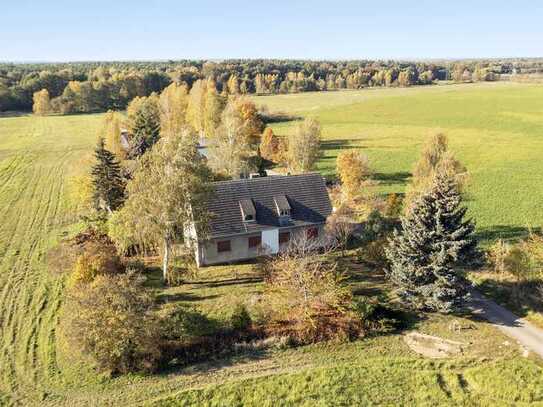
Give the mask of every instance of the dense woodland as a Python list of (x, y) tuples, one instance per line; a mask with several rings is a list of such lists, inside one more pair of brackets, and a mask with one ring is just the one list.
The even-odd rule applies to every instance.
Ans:
[(160, 92), (171, 83), (184, 83), (190, 88), (197, 79), (213, 79), (218, 92), (224, 94), (269, 94), (346, 89), (356, 89), (375, 86), (405, 86), (430, 84), (437, 80), (472, 81), (487, 81), (498, 80), (502, 75), (543, 73), (543, 60), (539, 59), (511, 60), (440, 61), (428, 62), (376, 61), (309, 61), (265, 60), (189, 61), (141, 62), (96, 62), (21, 64), (0, 63), (0, 111), (32, 111), (34, 93), (47, 90), (51, 111), (64, 114), (94, 112), (124, 109), (135, 96), (147, 96), (154, 92)]

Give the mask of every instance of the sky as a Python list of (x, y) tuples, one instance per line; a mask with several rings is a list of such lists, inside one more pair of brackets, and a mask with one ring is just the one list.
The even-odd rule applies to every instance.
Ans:
[(464, 0), (370, 1), (328, 1), (315, 0), (311, 1), (169, 0), (69, 0), (0, 0), (0, 61), (28, 62), (37, 61), (141, 60), (253, 58), (324, 59), (440, 59), (514, 57), (543, 57), (543, 1)]

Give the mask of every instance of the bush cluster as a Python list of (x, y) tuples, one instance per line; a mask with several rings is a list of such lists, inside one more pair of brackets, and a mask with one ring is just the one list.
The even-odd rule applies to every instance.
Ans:
[(322, 257), (315, 254), (309, 256), (293, 251), (268, 261), (265, 266), (266, 280), (265, 301), (268, 324), (267, 329), (273, 336), (290, 336), (296, 344), (306, 344), (331, 339), (347, 340), (356, 338), (364, 334), (362, 317), (353, 309), (353, 299), (351, 291), (344, 283), (345, 278), (337, 269), (337, 265), (326, 262)]

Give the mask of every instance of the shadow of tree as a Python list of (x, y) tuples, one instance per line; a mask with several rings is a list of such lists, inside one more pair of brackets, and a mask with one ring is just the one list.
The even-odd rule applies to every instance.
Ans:
[(503, 306), (517, 315), (511, 315), (506, 318), (504, 325), (511, 326), (515, 326), (519, 323), (517, 316), (522, 318), (526, 317), (531, 313), (543, 313), (543, 297), (539, 290), (543, 283), (540, 279), (533, 278), (516, 281), (511, 279), (507, 281), (496, 276), (496, 278), (489, 277), (477, 286), (477, 290), (487, 297), (493, 300), (498, 304)]
[[(480, 241), (493, 241), (499, 239), (514, 241), (527, 236), (530, 232), (530, 228), (524, 227), (505, 225), (495, 225), (488, 227), (482, 228), (477, 231), (476, 236)], [(534, 232), (540, 232), (542, 228), (532, 228), (531, 230)]]
[(326, 140), (321, 142), (321, 148), (324, 150), (336, 150), (345, 149), (349, 145), (350, 141), (345, 139), (337, 139), (333, 140)]
[(274, 112), (272, 113), (260, 113), (260, 117), (264, 124), (277, 123), (296, 121), (302, 120), (304, 118), (301, 116), (297, 116), (282, 112)]
[(192, 293), (187, 292), (183, 293), (177, 293), (173, 294), (163, 293), (157, 295), (156, 298), (159, 303), (177, 302), (181, 301), (186, 302), (193, 302), (206, 300), (220, 297), (220, 295), (196, 295)]
[(373, 173), (373, 179), (380, 182), (381, 185), (406, 184), (408, 180), (412, 175), (410, 172), (400, 171), (402, 172), (384, 173)]
[(228, 286), (239, 285), (249, 285), (262, 282), (264, 278), (260, 277), (238, 277), (240, 278), (224, 279), (220, 280), (200, 281), (190, 281), (189, 284), (194, 285), (200, 285), (208, 288), (212, 288)]

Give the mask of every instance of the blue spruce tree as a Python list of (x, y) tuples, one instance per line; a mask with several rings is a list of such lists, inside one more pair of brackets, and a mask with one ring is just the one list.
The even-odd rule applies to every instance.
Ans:
[(461, 206), (461, 195), (458, 190), (457, 183), (446, 171), (436, 173), (431, 188), (416, 201), (411, 212), (401, 219), (401, 229), (395, 231), (386, 250), (386, 254), (390, 264), (388, 275), (395, 286), (400, 297), (407, 305), (413, 308), (447, 313), (458, 310), (467, 296), (458, 267), (459, 263), (476, 255), (477, 251), (477, 242), (474, 237), (474, 223), (470, 220), (464, 220), (466, 208)]

